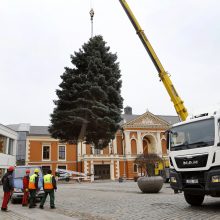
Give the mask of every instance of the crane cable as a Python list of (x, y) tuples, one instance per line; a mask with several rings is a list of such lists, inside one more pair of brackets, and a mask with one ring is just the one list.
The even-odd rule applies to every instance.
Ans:
[(90, 0), (90, 9), (91, 7), (89, 14), (90, 14), (91, 26), (91, 39), (93, 36), (93, 21), (94, 15), (94, 11), (92, 5), (93, 7), (93, 3), (92, 0)]

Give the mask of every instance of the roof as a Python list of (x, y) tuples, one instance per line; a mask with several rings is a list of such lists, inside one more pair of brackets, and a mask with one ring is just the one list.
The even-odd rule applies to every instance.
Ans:
[(30, 129), (29, 135), (36, 136), (40, 136), (38, 135), (45, 136), (50, 136), (50, 134), (48, 130), (48, 126), (31, 126)]
[(15, 131), (20, 132), (24, 131), (22, 132), (29, 132), (30, 130), (30, 124), (26, 123), (21, 123), (19, 124), (15, 124), (7, 125), (7, 127), (14, 130)]
[(122, 117), (122, 121), (120, 122), (120, 126), (121, 125), (135, 119), (136, 118), (140, 116), (140, 115), (126, 114), (122, 114), (121, 117)]
[[(160, 115), (156, 115), (154, 116), (158, 117), (167, 122), (171, 125), (176, 123), (180, 122), (180, 120), (178, 116), (172, 116)], [(120, 125), (127, 123), (130, 121), (131, 121), (141, 116), (142, 115), (136, 115), (122, 114), (121, 116), (123, 120), (120, 123)]]
[(178, 116), (173, 116), (159, 115), (155, 115), (158, 117), (168, 122), (170, 125), (180, 122), (180, 120)]
[(0, 124), (0, 135), (2, 135), (13, 139), (17, 139), (17, 132), (11, 128), (8, 127), (2, 124)]
[(156, 128), (163, 129), (168, 129), (170, 127), (170, 123), (169, 123), (163, 119), (153, 114), (148, 111), (143, 114), (130, 121), (123, 124), (123, 128), (131, 128), (135, 129), (144, 128), (146, 129), (149, 128), (153, 129), (151, 128), (158, 129)]
[[(15, 131), (24, 131), (28, 132), (28, 135), (31, 136), (51, 136), (51, 135), (48, 130), (48, 126), (31, 126), (30, 124), (26, 123), (22, 123), (20, 124), (15, 124), (7, 125), (7, 127), (14, 130)], [(131, 121), (132, 121), (145, 114), (145, 113), (140, 115), (130, 114), (121, 114), (122, 120), (120, 123), (120, 125), (122, 125)], [(177, 116), (156, 115), (155, 115), (157, 117), (165, 121), (169, 124), (171, 125), (175, 123), (180, 122), (179, 117)], [(149, 112), (149, 113), (153, 115), (153, 114)]]

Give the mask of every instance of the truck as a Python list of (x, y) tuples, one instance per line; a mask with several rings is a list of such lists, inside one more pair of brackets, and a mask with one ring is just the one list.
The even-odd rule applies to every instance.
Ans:
[(208, 195), (215, 197), (220, 197), (220, 107), (207, 111), (199, 112), (188, 117), (187, 120), (173, 125), (167, 132), (167, 144), (169, 152), (170, 168), (170, 184), (175, 193), (183, 192), (186, 202), (192, 206), (198, 206), (202, 204), (205, 196)]

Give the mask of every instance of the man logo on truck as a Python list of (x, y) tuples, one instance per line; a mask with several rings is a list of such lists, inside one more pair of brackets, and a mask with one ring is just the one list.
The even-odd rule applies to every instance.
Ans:
[(183, 165), (197, 165), (198, 163), (198, 161), (196, 160), (192, 160), (194, 161), (183, 161)]

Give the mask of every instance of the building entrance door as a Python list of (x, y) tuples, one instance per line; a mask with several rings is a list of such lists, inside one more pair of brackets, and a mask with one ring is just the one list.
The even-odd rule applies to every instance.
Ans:
[(104, 179), (110, 179), (110, 165), (94, 165), (95, 178)]

